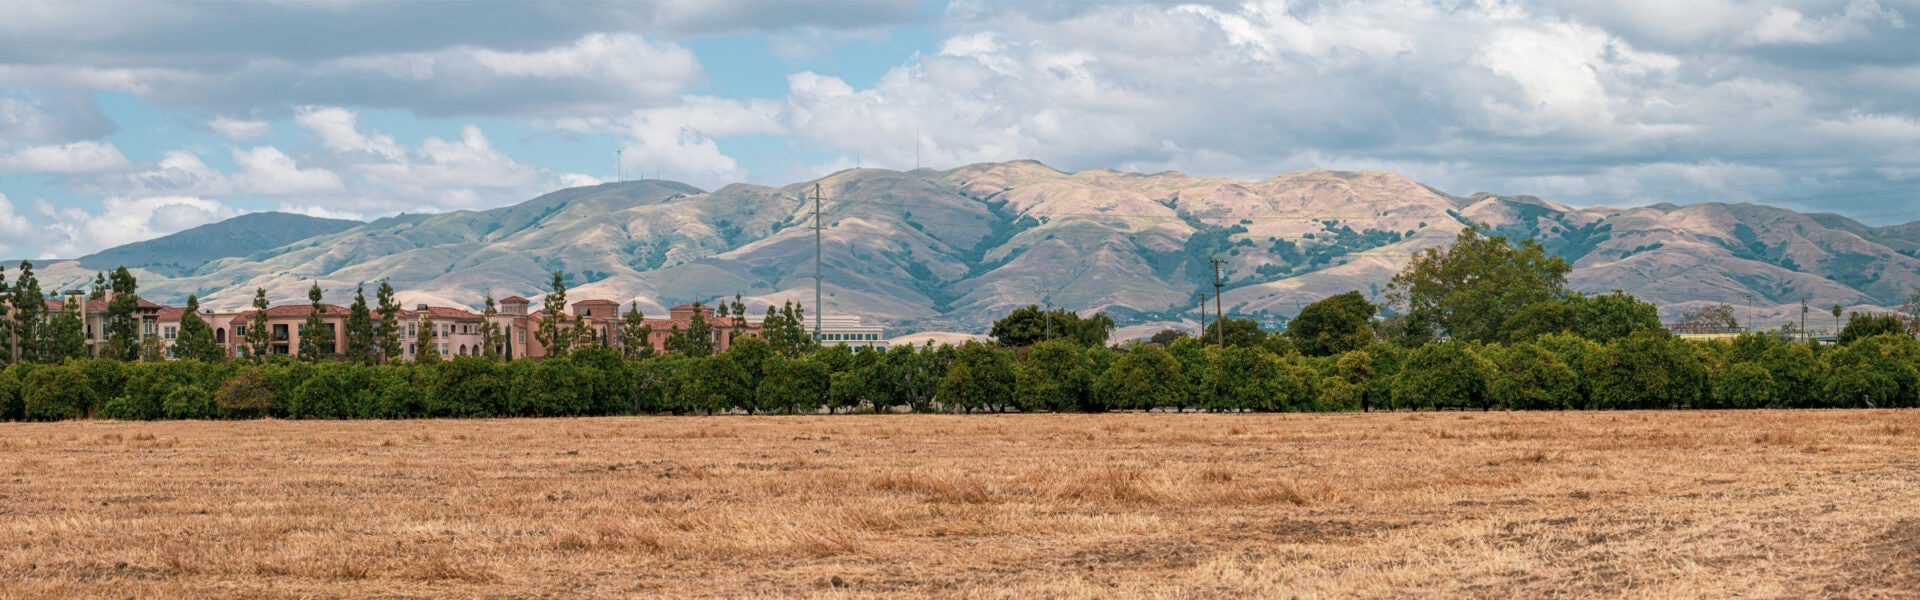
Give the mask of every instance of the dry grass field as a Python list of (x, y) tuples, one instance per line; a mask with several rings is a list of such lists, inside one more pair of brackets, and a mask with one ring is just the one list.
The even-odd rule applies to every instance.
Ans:
[(0, 597), (573, 597), (594, 596), (1279, 597), (1915, 597), (1920, 589), (1920, 411), (1755, 412), (1433, 413), (1302, 415), (1113, 414), (1109, 415), (756, 417), (354, 422), (213, 422), (0, 424)]

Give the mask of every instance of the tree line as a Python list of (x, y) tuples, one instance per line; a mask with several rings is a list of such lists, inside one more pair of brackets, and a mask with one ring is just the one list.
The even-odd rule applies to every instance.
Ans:
[[(261, 361), (183, 360), (135, 363), (113, 357), (17, 362), (0, 371), (0, 419), (371, 418), (555, 416), (642, 414), (914, 412), (1100, 412), (1120, 410), (1293, 412), (1450, 409), (1511, 410), (1876, 407), (1920, 407), (1920, 348), (1906, 319), (1891, 315), (1855, 315), (1832, 347), (1752, 333), (1729, 340), (1686, 340), (1667, 333), (1653, 306), (1622, 292), (1590, 296), (1565, 290), (1566, 264), (1527, 241), (1516, 244), (1469, 229), (1450, 247), (1426, 251), (1390, 283), (1385, 308), (1353, 291), (1308, 304), (1283, 330), (1270, 332), (1248, 319), (1215, 319), (1200, 337), (1172, 331), (1110, 347), (1111, 318), (1023, 307), (994, 325), (992, 343), (905, 345), (873, 352), (821, 346), (806, 333), (798, 306), (771, 309), (763, 338), (738, 336), (726, 352), (714, 352), (706, 335), (671, 344), (664, 352), (586, 343), (541, 361), (505, 361), (483, 356), (419, 362), (301, 361), (280, 355)], [(737, 297), (725, 313), (745, 315)]]

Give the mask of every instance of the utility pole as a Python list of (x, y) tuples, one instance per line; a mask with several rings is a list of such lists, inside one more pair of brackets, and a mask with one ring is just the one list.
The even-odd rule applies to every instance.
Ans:
[(1808, 299), (1803, 298), (1802, 303), (1802, 316), (1800, 326), (1800, 333), (1803, 342), (1810, 339), (1806, 327), (1806, 320), (1809, 310)]
[(1204, 345), (1204, 332), (1206, 325), (1206, 318), (1205, 307), (1207, 303), (1207, 294), (1203, 291), (1198, 293), (1199, 298), (1200, 316), (1200, 328), (1196, 338), (1200, 340)]
[(1043, 289), (1038, 291), (1044, 294), (1043, 299), (1046, 308), (1044, 313), (1045, 331), (1045, 340), (1050, 341), (1053, 339), (1052, 318), (1052, 310), (1050, 298), (1051, 293), (1062, 291), (1058, 289)]
[(821, 211), (822, 193), (820, 184), (816, 183), (814, 189), (814, 224), (816, 243), (816, 272), (814, 276), (816, 283), (816, 315), (814, 332), (814, 340), (821, 339), (822, 323), (822, 318), (824, 311), (822, 284), (823, 280), (822, 259), (822, 232), (824, 224)]
[(623, 149), (616, 149), (616, 171), (614, 180), (616, 183), (623, 180), (623, 165), (622, 161)]
[(1220, 278), (1219, 268), (1227, 261), (1217, 258), (1210, 258), (1209, 262), (1213, 268), (1213, 283), (1215, 290), (1214, 298), (1216, 305), (1216, 329), (1218, 346), (1224, 349), (1224, 315), (1221, 303), (1222, 288), (1224, 283)]

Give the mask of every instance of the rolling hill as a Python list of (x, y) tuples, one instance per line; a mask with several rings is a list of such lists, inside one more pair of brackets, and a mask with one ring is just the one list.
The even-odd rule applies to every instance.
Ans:
[[(241, 306), (258, 286), (280, 301), (295, 301), (315, 281), (337, 299), (361, 284), (389, 278), (407, 301), (478, 305), (482, 293), (536, 297), (556, 270), (570, 278), (570, 297), (634, 301), (652, 315), (675, 303), (743, 294), (753, 303), (798, 300), (812, 305), (814, 242), (811, 203), (801, 198), (818, 183), (824, 193), (823, 258), (828, 311), (858, 313), (905, 330), (979, 331), (1013, 307), (1040, 302), (1048, 289), (1055, 306), (1110, 312), (1124, 324), (1189, 321), (1197, 295), (1213, 276), (1208, 257), (1223, 257), (1227, 312), (1259, 316), (1291, 315), (1304, 303), (1354, 288), (1375, 296), (1419, 249), (1446, 244), (1466, 223), (1485, 223), (1502, 235), (1533, 238), (1574, 264), (1573, 288), (1596, 292), (1623, 289), (1675, 311), (1703, 302), (1754, 303), (1756, 317), (1785, 315), (1804, 298), (1819, 306), (1891, 306), (1920, 284), (1920, 226), (1870, 227), (1843, 217), (1738, 203), (1578, 209), (1527, 196), (1453, 196), (1389, 172), (1303, 171), (1258, 181), (1095, 170), (1068, 174), (1028, 160), (934, 171), (851, 170), (779, 188), (737, 184), (709, 192), (666, 180), (631, 181), (562, 190), (502, 209), (385, 218), (369, 223), (315, 223), (321, 231), (268, 248), (184, 255), (167, 238), (117, 248), (80, 261), (139, 264), (145, 295), (167, 302), (198, 292), (210, 306)], [(207, 227), (257, 228), (241, 218)], [(89, 275), (67, 263), (46, 271)]]

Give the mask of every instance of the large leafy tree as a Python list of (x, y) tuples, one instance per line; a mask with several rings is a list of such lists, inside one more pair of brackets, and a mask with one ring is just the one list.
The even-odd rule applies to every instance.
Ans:
[(1302, 410), (1310, 407), (1308, 388), (1283, 359), (1258, 347), (1230, 347), (1211, 350), (1212, 368), (1209, 373), (1211, 397), (1203, 403), (1209, 408), (1226, 410), (1289, 411)]
[(383, 280), (377, 290), (376, 295), (378, 319), (374, 328), (377, 355), (380, 361), (394, 360), (403, 356), (404, 348), (398, 314), (403, 310), (396, 299), (394, 290), (388, 281)]
[(1489, 394), (1489, 364), (1471, 350), (1468, 344), (1455, 341), (1442, 341), (1422, 346), (1409, 354), (1394, 387), (1394, 400), (1397, 405), (1417, 408), (1423, 406), (1434, 408), (1453, 407), (1462, 408), (1475, 407), (1486, 409), (1492, 405), (1492, 398)]
[(1056, 340), (1038, 343), (1031, 347), (1025, 360), (1019, 364), (1016, 374), (1014, 394), (1014, 404), (1023, 411), (1061, 411), (1079, 409), (1087, 403), (1091, 394), (1094, 374), (1092, 361), (1085, 350), (1068, 341)]
[(1161, 406), (1179, 406), (1187, 404), (1186, 387), (1179, 362), (1165, 351), (1150, 345), (1137, 345), (1132, 347), (1101, 374), (1096, 383), (1096, 393), (1105, 397), (1110, 406), (1126, 409), (1149, 409)]
[(333, 326), (324, 322), (321, 315), (327, 311), (323, 299), (323, 292), (316, 282), (310, 288), (308, 295), (312, 307), (300, 331), (299, 359), (310, 362), (315, 362), (329, 358), (334, 352), (335, 344)]
[(141, 325), (138, 313), (139, 298), (137, 294), (137, 280), (123, 265), (113, 272), (110, 281), (112, 296), (108, 303), (106, 318), (103, 326), (106, 342), (101, 354), (105, 358), (128, 361), (139, 360), (141, 332)]
[(1315, 302), (1304, 307), (1298, 316), (1289, 322), (1286, 335), (1293, 340), (1294, 346), (1301, 354), (1314, 357), (1336, 355), (1366, 347), (1374, 341), (1374, 331), (1370, 321), (1378, 309), (1358, 291), (1350, 291)]
[(970, 341), (958, 349), (954, 362), (940, 382), (939, 399), (942, 404), (971, 412), (976, 409), (1002, 410), (1013, 399), (1015, 384), (1015, 366), (1008, 351), (994, 346)]
[(1906, 325), (1896, 314), (1867, 314), (1853, 313), (1837, 336), (1837, 343), (1843, 345), (1887, 333), (1899, 334), (1908, 332)]
[(252, 303), (254, 312), (244, 337), (249, 353), (256, 362), (263, 360), (271, 353), (271, 334), (269, 330), (267, 311), (270, 307), (265, 288), (257, 288), (255, 297)]
[(378, 362), (378, 349), (375, 323), (362, 288), (356, 290), (355, 298), (349, 309), (345, 330), (347, 358), (354, 361), (370, 364)]
[(756, 398), (763, 409), (775, 407), (784, 408), (790, 415), (816, 411), (825, 403), (832, 384), (832, 374), (826, 365), (809, 358), (789, 358), (773, 352), (762, 364), (762, 376), (758, 384)]
[(1208, 324), (1198, 341), (1204, 344), (1217, 344), (1223, 341), (1227, 347), (1261, 347), (1268, 336), (1254, 319), (1233, 318), (1215, 319)]
[(1405, 306), (1410, 322), (1433, 326), (1456, 341), (1499, 341), (1503, 326), (1515, 313), (1532, 304), (1561, 296), (1571, 266), (1529, 239), (1513, 245), (1503, 236), (1487, 237), (1476, 226), (1462, 229), (1451, 247), (1429, 249), (1415, 255), (1407, 268), (1390, 280), (1388, 300), (1396, 306)]
[(535, 337), (544, 349), (547, 357), (563, 357), (570, 351), (575, 341), (574, 333), (565, 322), (567, 306), (566, 299), (566, 286), (563, 274), (557, 271), (551, 274), (551, 289), (543, 301), (543, 314), (536, 328)]
[(1683, 341), (1662, 331), (1649, 331), (1614, 340), (1588, 358), (1584, 374), (1591, 382), (1591, 408), (1643, 409), (1698, 406), (1705, 395), (1709, 379), (1707, 371), (1696, 353)]
[(999, 345), (1009, 347), (1025, 347), (1049, 339), (1066, 339), (1082, 346), (1104, 346), (1115, 326), (1114, 321), (1103, 312), (1084, 318), (1073, 312), (1063, 309), (1044, 311), (1037, 305), (1029, 305), (1015, 310), (994, 323), (990, 334)]
[(1496, 370), (1488, 388), (1494, 404), (1512, 409), (1535, 410), (1547, 409), (1562, 410), (1576, 407), (1579, 399), (1575, 373), (1558, 355), (1531, 342), (1520, 342), (1503, 349), (1495, 362)]
[(184, 360), (194, 360), (206, 362), (217, 362), (225, 358), (225, 353), (214, 337), (214, 330), (199, 314), (199, 303), (196, 296), (190, 294), (180, 321), (180, 328), (175, 341), (175, 355)]

